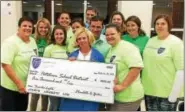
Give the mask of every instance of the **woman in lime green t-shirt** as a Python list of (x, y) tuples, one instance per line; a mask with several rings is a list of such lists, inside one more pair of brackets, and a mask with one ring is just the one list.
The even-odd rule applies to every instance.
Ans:
[[(56, 25), (53, 30), (51, 37), (51, 44), (48, 46), (46, 48), (44, 52), (44, 57), (53, 58), (59, 58), (66, 59), (68, 58), (67, 51), (66, 43), (65, 42), (67, 38), (67, 34), (65, 28), (59, 25)], [(59, 107), (59, 104), (60, 98), (52, 96), (49, 96), (50, 103), (49, 110), (50, 111), (57, 111)]]
[(107, 42), (111, 45), (111, 47), (106, 57), (105, 62), (110, 63), (115, 63), (117, 66), (115, 82), (114, 89), (115, 94), (114, 99), (115, 97), (115, 103), (110, 106), (110, 110), (113, 111), (136, 111), (140, 105), (141, 102), (144, 96), (144, 92), (140, 79), (140, 72), (143, 67), (143, 64), (141, 56), (138, 49), (132, 44), (123, 40), (121, 40), (121, 32), (118, 26), (114, 24), (110, 24), (106, 26), (106, 38)]
[(145, 66), (142, 72), (142, 83), (144, 88), (145, 94), (145, 102), (147, 111), (176, 111), (177, 103), (178, 105), (178, 101), (177, 98), (185, 96), (183, 95), (184, 75), (184, 46), (183, 41), (174, 35), (170, 34), (170, 31), (172, 27), (172, 22), (171, 18), (167, 15), (158, 15), (154, 21), (155, 30), (157, 34), (157, 35), (151, 38), (148, 42), (143, 53), (143, 58), (144, 66)]
[(62, 11), (59, 15), (59, 17), (57, 19), (58, 25), (59, 25), (65, 28), (65, 29), (67, 33), (67, 39), (65, 41), (68, 48), (69, 44), (70, 46), (69, 41), (71, 41), (72, 36), (73, 37), (72, 27), (71, 29), (70, 23), (71, 25), (71, 20), (70, 13), (66, 11)]
[(140, 51), (141, 56), (142, 54), (144, 49), (149, 39), (149, 37), (147, 37), (145, 33), (141, 28), (141, 19), (140, 21), (139, 17), (135, 16), (131, 16), (127, 18), (126, 23), (126, 29), (128, 34), (122, 36), (122, 39), (131, 43), (135, 45), (137, 46), (135, 47), (138, 47)]
[(38, 53), (38, 51), (36, 43), (34, 39), (29, 36), (31, 35), (33, 28), (33, 22), (30, 18), (26, 17), (23, 17), (19, 19), (18, 25), (18, 29), (17, 33), (6, 39), (2, 44), (2, 48), (3, 52), (1, 55), (1, 89), (0, 93), (1, 95), (0, 100), (1, 104), (0, 107), (2, 111), (26, 111), (28, 104), (28, 94), (25, 87), (26, 85), (26, 80), (27, 78), (30, 61), (31, 56), (36, 56)]
[[(142, 57), (143, 51), (149, 39), (149, 37), (147, 37), (145, 33), (141, 28), (141, 19), (140, 21), (139, 17), (135, 16), (131, 16), (127, 18), (126, 23), (126, 30), (128, 34), (126, 34), (122, 36), (122, 40), (128, 41), (129, 42), (133, 44), (139, 49), (141, 55)], [(141, 108), (137, 109), (140, 110), (140, 109)]]
[[(33, 36), (37, 44), (39, 56), (41, 56), (42, 57), (46, 46), (48, 45), (50, 39), (51, 33), (51, 26), (49, 20), (45, 18), (42, 18), (38, 20), (36, 25), (35, 32), (32, 36)], [(30, 107), (30, 111), (36, 111), (39, 98), (40, 95), (38, 94), (32, 94), (31, 97)], [(41, 97), (41, 111), (47, 111), (48, 103), (48, 96), (44, 95), (41, 95), (42, 99)]]

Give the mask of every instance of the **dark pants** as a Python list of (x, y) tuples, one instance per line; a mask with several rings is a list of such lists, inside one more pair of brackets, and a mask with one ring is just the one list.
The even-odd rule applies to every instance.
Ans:
[(41, 111), (47, 111), (48, 103), (48, 96), (47, 95), (33, 94), (31, 96), (30, 107), (30, 111), (36, 111), (37, 107), (38, 101), (41, 95)]
[(141, 111), (141, 105), (137, 110), (137, 111)]
[(60, 104), (60, 100), (61, 98), (53, 96), (49, 96), (50, 103), (49, 107), (49, 111), (58, 111), (59, 109)]
[(168, 101), (168, 98), (163, 98), (152, 96), (145, 95), (145, 101), (146, 107), (146, 111), (176, 111), (177, 106), (178, 102), (176, 102), (172, 103)]
[(99, 105), (99, 109), (97, 110), (102, 111), (110, 111), (110, 104), (100, 103)]
[(184, 111), (184, 102), (181, 102), (179, 105), (178, 109), (180, 110), (178, 111)]
[(12, 91), (8, 89), (1, 87), (1, 107), (3, 111), (25, 111), (27, 110), (28, 102), (28, 94), (20, 94), (20, 93), (16, 91)]
[(2, 94), (1, 89), (1, 85), (0, 88), (0, 111), (2, 111), (1, 100), (2, 99), (1, 92)]

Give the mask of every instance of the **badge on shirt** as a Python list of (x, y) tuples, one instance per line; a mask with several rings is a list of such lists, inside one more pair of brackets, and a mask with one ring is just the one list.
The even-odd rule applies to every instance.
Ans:
[(163, 53), (165, 50), (165, 48), (161, 47), (160, 47), (157, 52), (159, 54)]
[(110, 63), (112, 63), (116, 57), (114, 54), (110, 59)]
[(38, 68), (41, 63), (41, 59), (39, 58), (33, 58), (32, 63), (32, 65), (34, 69)]

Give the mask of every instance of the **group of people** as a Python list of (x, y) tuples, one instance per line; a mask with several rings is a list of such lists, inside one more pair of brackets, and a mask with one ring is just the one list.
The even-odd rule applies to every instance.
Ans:
[[(176, 111), (179, 95), (183, 97), (181, 93), (183, 84), (184, 70), (184, 58), (183, 53), (184, 49), (182, 40), (170, 33), (172, 26), (170, 17), (166, 15), (158, 15), (154, 22), (155, 30), (157, 35), (153, 37), (149, 38), (141, 28), (142, 24), (140, 18), (134, 15), (127, 18), (126, 20), (121, 12), (115, 11), (110, 18), (110, 23), (106, 25), (103, 24), (103, 19), (98, 15), (96, 10), (92, 8), (88, 8), (86, 12), (87, 22), (83, 23), (82, 19), (76, 18), (71, 21), (70, 14), (67, 12), (61, 12), (57, 20), (58, 24), (52, 29), (49, 21), (45, 18), (40, 18), (36, 24), (34, 34), (32, 34), (33, 26), (32, 20), (27, 17), (20, 18), (18, 25), (18, 30), (16, 34), (6, 39), (3, 43), (2, 48), (3, 52), (1, 56), (1, 106), (2, 110), (17, 111), (26, 111), (28, 106), (28, 94), (25, 89), (26, 82), (29, 66), (31, 56), (36, 56), (54, 58), (68, 59), (72, 61), (79, 60), (107, 63), (112, 63), (116, 64), (116, 76), (114, 80), (114, 85), (113, 89), (115, 94), (114, 97), (115, 101), (114, 104), (107, 104), (88, 101), (79, 100), (36, 94), (31, 94), (30, 109), (32, 111), (36, 111), (39, 97), (41, 96), (41, 110), (44, 111), (95, 111), (101, 110), (122, 111), (136, 111), (140, 106), (142, 100), (145, 100), (146, 111)], [(48, 109), (48, 104), (50, 104)]]

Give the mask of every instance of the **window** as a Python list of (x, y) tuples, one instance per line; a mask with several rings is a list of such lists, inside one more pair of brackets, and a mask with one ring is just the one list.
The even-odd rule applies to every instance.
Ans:
[(177, 36), (182, 39), (183, 37), (183, 33), (184, 17), (184, 0), (153, 0), (153, 13), (151, 31), (151, 36), (157, 35), (156, 34), (154, 30), (154, 23), (153, 25), (155, 18), (158, 16), (156, 15), (162, 14), (166, 14), (172, 16), (173, 28), (172, 27), (171, 33)]
[(33, 19), (34, 23), (35, 25), (37, 21), (37, 20), (42, 17), (43, 17), (44, 9), (44, 1), (42, 0), (23, 0), (22, 3), (22, 12), (23, 16), (27, 16)]

